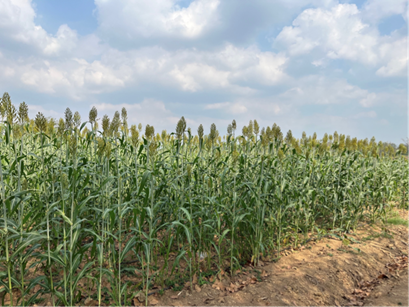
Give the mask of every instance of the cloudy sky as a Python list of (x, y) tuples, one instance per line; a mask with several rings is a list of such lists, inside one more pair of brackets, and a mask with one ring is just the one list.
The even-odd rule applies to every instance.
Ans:
[(199, 124), (203, 124), (207, 134), (211, 123), (215, 123), (222, 134), (228, 125), (235, 118), (240, 130), (251, 119), (257, 119), (261, 127), (277, 123), (285, 133), (289, 128), (297, 138), (305, 130), (309, 135), (316, 131), (319, 136), (336, 131), (361, 138), (376, 136), (376, 140), (399, 142), (408, 135), (407, 116), (407, 15), (408, 5), (406, 0), (126, 0), (0, 0), (0, 93), (8, 91), (14, 104), (24, 101), (29, 105), (31, 117), (40, 110), (47, 116), (62, 117), (66, 107), (80, 111), (84, 122), (92, 105), (97, 107), (100, 119), (105, 114), (111, 115), (124, 106), (128, 109), (130, 123), (153, 124), (156, 131), (174, 131), (177, 120), (182, 116), (186, 118), (188, 127), (195, 131)]

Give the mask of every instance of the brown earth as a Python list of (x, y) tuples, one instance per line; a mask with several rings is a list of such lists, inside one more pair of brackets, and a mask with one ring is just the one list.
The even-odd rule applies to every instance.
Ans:
[[(408, 227), (402, 226), (388, 225), (386, 230), (379, 225), (362, 224), (355, 233), (346, 234), (346, 239), (331, 238), (327, 237), (309, 243), (296, 249), (290, 249), (282, 252), (279, 260), (275, 262), (263, 258), (258, 266), (247, 265), (231, 279), (226, 272), (219, 278), (209, 277), (204, 285), (199, 285), (194, 277), (193, 292), (188, 282), (182, 291), (165, 290), (162, 295), (155, 293), (149, 296), (149, 304), (159, 306), (163, 305), (170, 306), (239, 306), (365, 306), (408, 306)], [(132, 300), (134, 306), (144, 306), (144, 296), (140, 295)], [(80, 302), (84, 305), (91, 306), (98, 302), (86, 296)], [(394, 215), (399, 214), (401, 218), (407, 219), (407, 211), (401, 210)], [(49, 297), (44, 296), (44, 306), (50, 305)], [(8, 293), (4, 299), (7, 304)]]

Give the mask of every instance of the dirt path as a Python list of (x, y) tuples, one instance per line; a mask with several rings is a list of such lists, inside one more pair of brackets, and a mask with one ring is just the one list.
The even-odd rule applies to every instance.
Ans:
[[(389, 234), (376, 227), (359, 231), (355, 234), (349, 235), (347, 240), (330, 239), (326, 238), (316, 242), (312, 242), (297, 250), (292, 250), (284, 253), (283, 257), (276, 263), (266, 261), (258, 267), (249, 266), (234, 278), (224, 277), (221, 281), (217, 280), (212, 284), (196, 285), (193, 292), (186, 287), (183, 291), (175, 292), (169, 289), (162, 296), (156, 295), (150, 297), (149, 304), (179, 306), (225, 305), (292, 306), (319, 305), (346, 306), (408, 306), (408, 229), (404, 226), (391, 226)], [(136, 305), (141, 305), (138, 301), (134, 300)]]
[(365, 306), (408, 306), (408, 271), (402, 271), (400, 276), (397, 280), (395, 279), (389, 280), (380, 285), (373, 290), (373, 294), (371, 294), (365, 302)]

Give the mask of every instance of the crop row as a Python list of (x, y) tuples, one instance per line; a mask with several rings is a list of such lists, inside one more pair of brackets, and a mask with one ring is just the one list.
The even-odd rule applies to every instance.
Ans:
[(407, 207), (408, 161), (396, 152), (381, 156), (378, 143), (367, 143), (368, 150), (347, 145), (345, 137), (337, 135), (322, 141), (310, 136), (297, 140), (287, 135), (284, 139), (277, 125), (258, 134), (236, 137), (233, 128), (222, 142), (214, 126), (209, 134), (194, 137), (182, 117), (173, 135), (155, 136), (153, 126), (147, 126), (144, 137), (136, 136), (137, 127), (120, 131), (121, 122), (110, 131), (111, 123), (100, 132), (96, 128), (95, 117), (90, 116), (91, 129), (84, 133), (85, 123), (75, 125), (66, 117), (64, 129), (48, 132), (45, 118), (38, 114), (34, 122), (35, 131), (23, 120), (24, 134), (18, 124), (6, 122), (1, 126), (0, 163), (1, 212), (0, 219), (0, 292), (9, 293), (10, 305), (32, 305), (42, 297), (49, 297), (53, 305), (76, 305), (87, 288), (101, 305), (105, 298), (117, 305), (127, 304), (136, 293), (144, 291), (146, 299), (153, 285), (167, 286), (176, 272), (182, 273), (192, 283), (194, 276), (200, 276), (208, 271), (232, 273), (247, 261), (256, 264), (262, 256), (278, 257), (284, 244), (298, 245), (312, 236), (331, 232), (335, 234), (353, 230), (363, 219), (384, 220), (393, 203)]

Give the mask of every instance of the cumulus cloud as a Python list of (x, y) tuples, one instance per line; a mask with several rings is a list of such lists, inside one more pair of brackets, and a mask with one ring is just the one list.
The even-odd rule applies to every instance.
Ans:
[(381, 59), (386, 63), (376, 71), (376, 74), (383, 77), (398, 76), (406, 76), (407, 74), (408, 57), (407, 48), (407, 37), (402, 38), (398, 39), (391, 42), (385, 42), (379, 46), (379, 52)]
[(279, 95), (280, 99), (296, 103), (299, 105), (308, 104), (328, 105), (333, 104), (345, 104), (349, 102), (357, 102), (366, 107), (372, 106), (374, 101), (376, 100), (376, 94), (349, 83), (344, 79), (336, 79), (315, 75), (312, 75), (292, 81), (298, 85), (292, 87)]
[(384, 18), (395, 15), (400, 15), (406, 19), (407, 19), (407, 12), (408, 4), (407, 0), (392, 0), (388, 1), (380, 0), (369, 0), (364, 3), (362, 11), (363, 16), (367, 22), (375, 23)]
[(176, 80), (184, 91), (188, 91), (195, 92), (201, 89), (205, 86), (212, 88), (222, 87), (221, 88), (229, 86), (228, 75), (229, 77), (229, 72), (223, 71), (218, 70), (218, 69), (208, 65), (199, 63), (190, 63), (181, 68), (176, 67), (168, 74)]
[(288, 51), (290, 55), (298, 56), (310, 53), (314, 53), (318, 56), (317, 60), (313, 61), (313, 65), (317, 66), (321, 64), (323, 55), (329, 59), (344, 59), (380, 67), (377, 73), (381, 76), (402, 76), (405, 72), (407, 63), (406, 44), (406, 37), (400, 37), (396, 34), (389, 36), (381, 36), (376, 28), (362, 21), (362, 15), (355, 4), (339, 4), (328, 9), (320, 8), (305, 9), (293, 22), (291, 26), (284, 27), (277, 37), (275, 42), (277, 46), (284, 46)]
[(89, 62), (83, 59), (76, 59), (76, 58), (61, 62), (60, 61), (29, 58), (15, 62), (11, 62), (0, 58), (0, 69), (7, 72), (7, 74), (0, 76), (0, 80), (6, 84), (17, 83), (27, 88), (40, 93), (56, 94), (69, 97), (77, 100), (85, 98), (87, 95), (94, 94), (104, 93), (123, 88), (130, 77), (130, 70), (128, 67), (119, 65), (110, 65), (97, 60)]
[[(251, 80), (259, 84), (272, 85), (279, 83), (286, 76), (283, 72), (287, 57), (269, 52), (262, 52), (255, 47), (237, 48), (230, 44), (212, 51), (189, 49), (174, 51), (168, 51), (160, 47), (146, 47), (125, 51), (115, 49), (104, 43), (94, 34), (84, 37), (79, 37), (76, 32), (66, 25), (61, 25), (55, 35), (48, 34), (41, 26), (34, 24), (36, 13), (30, 0), (1, 0), (0, 5), (0, 24), (0, 36), (15, 43), (24, 44), (24, 49), (31, 50), (30, 56), (20, 57), (17, 61), (17, 57), (12, 51), (5, 56), (0, 57), (0, 64), (5, 82), (18, 82), (38, 92), (51, 94), (62, 93), (76, 99), (83, 99), (88, 95), (113, 91), (128, 86), (134, 86), (142, 82), (158, 83), (168, 87), (174, 86), (186, 92), (196, 92), (206, 90), (227, 90), (233, 93), (249, 95), (257, 90), (241, 84)], [(216, 13), (219, 4), (218, 0), (195, 0), (186, 8), (179, 7), (177, 1), (148, 1), (124, 0), (120, 2), (96, 1), (100, 22), (100, 31), (104, 31), (104, 24), (111, 28), (109, 21), (111, 17), (118, 24), (127, 27), (127, 18), (134, 23), (129, 29), (133, 34), (142, 36), (169, 35), (181, 36), (191, 38), (200, 34), (207, 26), (214, 25)], [(4, 40), (0, 45), (3, 51), (8, 49), (7, 44)], [(112, 28), (117, 34), (126, 32)], [(156, 22), (154, 18), (160, 18), (161, 22)], [(100, 59), (94, 58), (100, 55)]]
[(352, 60), (359, 60), (368, 63), (373, 63), (376, 59), (376, 55), (373, 50), (376, 45), (376, 30), (363, 23), (359, 16), (359, 11), (355, 5), (345, 4), (340, 4), (328, 10), (320, 8), (304, 10), (293, 22), (291, 26), (285, 27), (277, 37), (277, 43), (281, 43), (287, 46), (291, 55), (298, 55), (308, 53), (317, 48), (325, 52), (326, 56), (332, 58), (344, 58)]
[(217, 12), (220, 0), (195, 0), (186, 8), (180, 7), (176, 0), (152, 0), (148, 1), (136, 0), (96, 0), (95, 3), (97, 7), (98, 17), (101, 31), (108, 35), (122, 36), (125, 39), (130, 40), (142, 38), (167, 36), (182, 37), (188, 39), (194, 38), (200, 35), (210, 27), (214, 26), (218, 19)]
[(377, 113), (376, 112), (372, 110), (372, 111), (365, 112), (361, 112), (357, 114), (352, 116), (352, 118), (357, 118), (355, 119), (364, 118), (375, 118), (377, 117)]
[[(40, 26), (35, 24), (34, 21), (36, 14), (32, 6), (31, 0), (18, 0), (14, 1), (10, 0), (2, 0), (0, 3), (0, 39), (5, 42), (10, 41), (17, 43), (23, 44), (27, 47), (31, 47), (44, 55), (51, 56), (72, 51), (75, 47), (78, 41), (78, 37), (76, 31), (63, 24), (59, 28), (56, 35), (50, 35)], [(2, 44), (2, 48), (6, 48), (8, 44)]]
[(223, 110), (228, 113), (233, 115), (246, 113), (249, 109), (242, 103), (238, 102), (234, 103), (228, 102), (223, 102), (221, 103), (207, 104), (205, 107), (206, 110)]
[[(239, 94), (251, 94), (257, 91), (248, 86), (241, 86), (238, 84), (251, 83), (257, 83), (261, 85), (275, 85), (286, 80), (287, 76), (284, 71), (287, 58), (283, 55), (270, 52), (262, 52), (256, 48), (252, 47), (248, 48), (238, 48), (229, 44), (224, 48), (216, 52), (197, 52), (185, 53), (185, 57), (184, 62), (189, 61), (185, 64), (177, 65), (170, 73), (184, 90), (194, 92), (204, 88), (223, 88)], [(190, 62), (189, 59), (194, 59), (199, 62)]]
[(203, 48), (210, 49), (227, 41), (239, 46), (243, 46), (254, 43), (254, 38), (261, 29), (289, 23), (295, 14), (299, 13), (301, 9), (307, 6), (315, 6), (328, 7), (333, 5), (338, 0), (283, 0), (267, 1), (263, 0), (239, 1), (204, 0), (184, 1), (190, 4), (186, 7), (181, 7), (182, 0), (153, 0), (149, 1), (135, 0), (95, 0), (96, 8), (96, 14), (100, 25), (98, 33), (115, 48), (123, 50), (142, 46), (147, 44), (165, 46), (172, 49), (179, 49), (185, 47), (199, 46)]
[[(208, 90), (226, 90), (232, 93), (247, 95), (257, 93), (257, 85), (277, 85), (288, 77), (284, 72), (286, 57), (269, 52), (262, 52), (256, 48), (242, 49), (237, 47), (233, 53), (230, 44), (219, 51), (215, 52), (188, 50), (181, 52), (170, 52), (158, 47), (147, 48), (126, 52), (111, 49), (99, 60), (88, 61), (80, 58), (73, 58), (63, 61), (28, 58), (23, 61), (10, 63), (5, 59), (0, 59), (0, 67), (9, 74), (29, 87), (39, 92), (54, 93), (62, 91), (76, 99), (81, 99), (88, 95), (114, 91), (129, 86), (138, 86), (142, 84), (160, 84), (164, 87), (179, 89), (186, 92), (198, 92)], [(252, 86), (242, 85), (250, 81), (252, 82)], [(223, 61), (230, 52), (229, 61)]]

